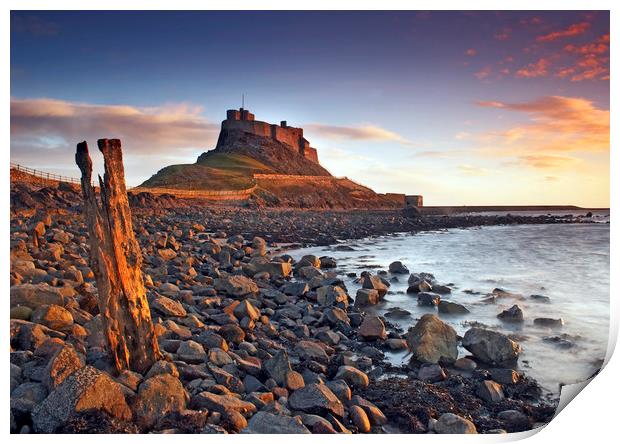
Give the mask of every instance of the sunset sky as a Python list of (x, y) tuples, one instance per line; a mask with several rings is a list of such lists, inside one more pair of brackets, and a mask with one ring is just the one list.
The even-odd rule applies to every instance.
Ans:
[(423, 193), (426, 205), (559, 204), (609, 207), (609, 12), (144, 12), (11, 12), (11, 160), (24, 165), (77, 177), (79, 173), (73, 159), (76, 143), (86, 139), (93, 147), (101, 137), (122, 138), (128, 184), (137, 185), (168, 164), (193, 163), (201, 152), (214, 148), (226, 109), (239, 107), (242, 93), (246, 94), (246, 106), (261, 120), (303, 127), (322, 164), (336, 176), (347, 176), (380, 192)]

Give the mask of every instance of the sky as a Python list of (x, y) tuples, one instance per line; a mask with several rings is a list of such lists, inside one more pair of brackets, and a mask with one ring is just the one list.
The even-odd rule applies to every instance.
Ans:
[[(609, 13), (605, 11), (455, 11), (331, 12), (215, 11), (159, 12), (107, 11), (70, 12), (11, 11), (11, 162), (76, 177), (80, 174), (74, 161), (75, 145), (84, 139), (94, 148), (98, 138), (121, 138), (128, 186), (136, 186), (167, 165), (194, 162), (200, 153), (214, 148), (226, 110), (240, 107), (241, 95), (258, 120), (301, 127), (325, 167), (335, 176), (346, 176), (379, 192), (422, 194), (426, 205), (571, 204), (592, 207), (609, 207)], [(102, 170), (99, 152), (93, 154), (96, 170)]]

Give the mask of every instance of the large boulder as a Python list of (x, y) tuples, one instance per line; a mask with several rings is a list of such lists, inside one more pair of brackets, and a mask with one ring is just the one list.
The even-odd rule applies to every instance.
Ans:
[(407, 344), (414, 357), (421, 362), (435, 364), (441, 362), (453, 362), (458, 358), (457, 339), (457, 335), (455, 330), (450, 326), (439, 319), (436, 315), (430, 314), (425, 314), (416, 324), (415, 326), (409, 329), (407, 336)]
[(294, 391), (288, 400), (289, 407), (293, 410), (303, 411), (302, 412), (324, 416), (330, 413), (338, 417), (344, 417), (344, 407), (342, 403), (330, 389), (326, 385), (313, 383), (298, 390)]
[(14, 285), (10, 289), (10, 306), (13, 307), (18, 305), (30, 307), (33, 310), (42, 305), (64, 305), (64, 297), (60, 289), (56, 288), (44, 283), (35, 285), (29, 284)]
[(381, 299), (387, 294), (388, 287), (382, 280), (379, 276), (375, 276), (368, 273), (362, 277), (362, 288), (369, 289), (373, 289), (377, 291)]
[(374, 315), (370, 315), (365, 317), (358, 331), (358, 335), (365, 340), (374, 340), (379, 339), (383, 340), (387, 338), (387, 334), (384, 323), (378, 316)]
[(293, 417), (282, 415), (276, 415), (272, 413), (261, 411), (252, 416), (252, 417), (248, 422), (248, 426), (242, 430), (242, 433), (276, 434), (309, 434), (310, 432), (298, 417)]
[(498, 364), (510, 362), (517, 359), (522, 350), (521, 346), (516, 342), (501, 333), (485, 329), (474, 327), (467, 331), (464, 336), (461, 344), (478, 359), (481, 361), (492, 364)]
[(132, 416), (131, 410), (127, 404), (120, 384), (114, 381), (106, 374), (89, 365), (78, 370), (69, 376), (40, 404), (33, 410), (32, 417), (34, 431), (41, 433), (52, 433), (65, 424), (72, 416), (88, 410), (102, 411), (113, 417), (123, 420), (129, 420)]
[(140, 385), (133, 407), (136, 421), (142, 427), (149, 427), (153, 425), (162, 417), (170, 413), (183, 411), (186, 407), (188, 396), (184, 389), (182, 384), (179, 379), (167, 373), (162, 373), (146, 380)]

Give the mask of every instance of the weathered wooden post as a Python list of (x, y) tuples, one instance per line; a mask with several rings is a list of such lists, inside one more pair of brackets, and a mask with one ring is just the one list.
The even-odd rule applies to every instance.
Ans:
[(97, 281), (100, 313), (103, 319), (104, 332), (111, 355), (119, 372), (127, 368), (142, 373), (151, 367), (154, 362), (160, 358), (160, 353), (152, 322), (141, 271), (142, 257), (139, 245), (134, 235), (126, 189), (120, 139), (99, 139), (98, 146), (104, 157), (105, 169), (104, 179), (99, 176), (101, 207), (97, 202), (95, 189), (92, 185), (92, 163), (86, 142), (82, 142), (77, 145), (76, 162), (81, 171), (81, 183), (84, 199), (84, 212), (89, 234), (90, 254), (91, 265)]

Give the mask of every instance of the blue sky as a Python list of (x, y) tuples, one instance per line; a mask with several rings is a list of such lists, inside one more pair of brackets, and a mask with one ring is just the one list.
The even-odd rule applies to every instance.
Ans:
[(241, 92), (246, 94), (246, 105), (259, 119), (305, 127), (307, 137), (318, 150), (321, 162), (336, 175), (346, 175), (379, 191), (424, 194), (428, 204), (518, 204), (551, 203), (607, 206), (609, 201), (609, 19), (607, 12), (265, 12), (48, 12), (28, 11), (11, 14), (11, 92), (12, 102), (11, 161), (77, 176), (72, 158), (76, 142), (86, 138), (93, 145), (98, 137), (120, 137), (124, 142), (127, 180), (134, 186), (170, 163), (192, 163), (201, 152), (213, 148), (226, 109), (239, 106)]

